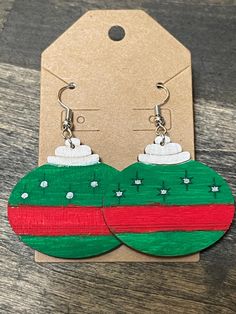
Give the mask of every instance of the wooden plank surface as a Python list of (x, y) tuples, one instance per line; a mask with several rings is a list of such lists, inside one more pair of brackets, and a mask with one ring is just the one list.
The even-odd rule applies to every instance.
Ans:
[(236, 134), (234, 118), (236, 114), (235, 103), (235, 56), (236, 6), (235, 1), (210, 0), (206, 1), (183, 0), (179, 1), (145, 1), (131, 0), (115, 2), (109, 1), (44, 0), (40, 1), (21, 0), (13, 1), (3, 0), (0, 4), (0, 130), (1, 137), (0, 148), (1, 192), (0, 231), (0, 313), (157, 313), (236, 313), (236, 229), (234, 224), (223, 240), (202, 254), (200, 263), (192, 264), (121, 263), (109, 264), (35, 264), (32, 251), (19, 242), (7, 223), (6, 210), (7, 200), (12, 187), (23, 174), (37, 166), (38, 148), (39, 99), (39, 71), (41, 51), (87, 10), (99, 8), (137, 8), (144, 9), (192, 51), (193, 60), (196, 145), (197, 159), (211, 166), (229, 181), (234, 193), (236, 192), (235, 154), (236, 142)]
[(10, 11), (12, 7), (14, 0), (1, 0), (0, 5), (0, 31), (2, 31), (5, 23), (6, 23), (7, 18), (8, 14)]

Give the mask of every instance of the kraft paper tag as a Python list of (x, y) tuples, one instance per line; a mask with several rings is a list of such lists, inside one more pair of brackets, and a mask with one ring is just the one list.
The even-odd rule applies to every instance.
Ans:
[[(75, 82), (78, 86), (74, 90), (63, 94), (63, 100), (74, 112), (74, 136), (80, 138), (83, 144), (90, 145), (94, 153), (98, 153), (104, 162), (120, 170), (135, 162), (138, 154), (142, 153), (147, 144), (152, 143), (155, 137), (154, 126), (152, 118), (154, 105), (160, 102), (164, 96), (156, 87), (156, 83), (160, 82), (165, 83), (171, 94), (169, 102), (164, 106), (162, 112), (166, 120), (168, 132), (173, 142), (179, 142), (185, 151), (189, 151), (194, 160), (194, 134), (192, 96), (191, 56), (189, 51), (160, 25), (143, 11), (137, 10), (97, 10), (88, 12), (84, 15), (42, 53), (41, 88), (40, 135), (39, 158), (39, 165), (46, 163), (47, 156), (53, 154), (56, 147), (63, 144), (63, 139), (61, 135), (61, 123), (64, 113), (57, 103), (57, 94), (59, 89), (69, 82)], [(98, 257), (82, 260), (64, 260), (47, 256), (36, 251), (36, 262), (114, 262), (119, 261), (130, 262), (134, 261), (159, 262), (165, 261), (194, 262), (199, 260), (199, 254), (174, 258), (165, 258), (153, 257), (139, 253), (122, 245), (119, 249)], [(110, 28), (118, 24), (124, 29), (125, 35), (122, 40), (114, 41), (108, 35)]]

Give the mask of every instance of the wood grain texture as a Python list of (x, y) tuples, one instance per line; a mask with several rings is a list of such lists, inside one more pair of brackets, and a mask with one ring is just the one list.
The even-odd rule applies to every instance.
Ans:
[(10, 11), (14, 2), (14, 0), (1, 0), (0, 5), (0, 31), (2, 31), (4, 27), (5, 22), (6, 24), (8, 14)]
[[(124, 264), (120, 263), (110, 264), (35, 264), (32, 250), (20, 243), (8, 225), (6, 217), (6, 205), (11, 188), (23, 175), (37, 165), (39, 109), (39, 72), (40, 52), (84, 12), (89, 9), (104, 8), (143, 8), (186, 45), (192, 52), (193, 59), (196, 144), (197, 159), (213, 168), (227, 179), (236, 194), (235, 145), (236, 131), (234, 125), (236, 92), (234, 87), (235, 77), (235, 41), (233, 40), (235, 31), (235, 1), (224, 0), (196, 1), (192, 0), (174, 1), (145, 1), (131, 0), (115, 2), (108, 1), (46, 0), (39, 1), (17, 0), (4, 20), (4, 28), (0, 27), (0, 131), (1, 135), (0, 150), (1, 196), (0, 227), (1, 231), (0, 248), (0, 313), (64, 314), (69, 313), (189, 313), (203, 314), (214, 313), (233, 314), (236, 310), (236, 231), (235, 224), (223, 239), (216, 245), (202, 254), (200, 264), (160, 264), (152, 263)], [(5, 16), (5, 8), (0, 7), (0, 16)], [(5, 0), (6, 5), (11, 5), (11, 1)]]

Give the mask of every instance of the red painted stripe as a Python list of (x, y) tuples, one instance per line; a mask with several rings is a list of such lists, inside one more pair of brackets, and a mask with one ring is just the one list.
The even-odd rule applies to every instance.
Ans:
[(143, 206), (130, 206), (110, 207), (104, 209), (106, 222), (115, 233), (130, 232), (136, 232), (140, 233), (144, 232), (167, 231), (174, 231), (215, 230), (227, 230), (229, 227), (232, 221), (234, 213), (234, 205), (216, 204), (218, 205), (202, 205), (180, 206), (147, 205)]
[(22, 205), (15, 207), (8, 205), (8, 216), (10, 224), (15, 232), (20, 235), (49, 235), (53, 236), (66, 235), (107, 235), (111, 234), (104, 221), (102, 209), (97, 207), (82, 207), (78, 206), (58, 207), (53, 207)]

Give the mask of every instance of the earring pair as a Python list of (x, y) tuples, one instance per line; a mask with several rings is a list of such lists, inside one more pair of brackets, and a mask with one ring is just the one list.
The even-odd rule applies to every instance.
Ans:
[(71, 83), (59, 90), (58, 101), (65, 111), (65, 118), (62, 124), (62, 134), (66, 144), (55, 149), (55, 156), (48, 156), (48, 163), (32, 171), (20, 180), (13, 190), (9, 199), (8, 210), (9, 221), (13, 229), (20, 237), (23, 242), (34, 249), (51, 256), (66, 258), (84, 258), (96, 256), (109, 252), (124, 244), (133, 249), (143, 253), (155, 256), (179, 256), (194, 253), (206, 248), (221, 238), (230, 225), (233, 218), (234, 208), (234, 201), (229, 187), (225, 180), (212, 169), (199, 162), (191, 160), (189, 152), (183, 152), (181, 146), (176, 143), (171, 143), (160, 108), (167, 103), (170, 97), (170, 92), (164, 84), (156, 84), (167, 93), (164, 101), (154, 107), (154, 120), (156, 128), (156, 136), (155, 143), (147, 145), (144, 154), (139, 154), (137, 162), (120, 171), (100, 161), (99, 156), (93, 153), (89, 146), (81, 144), (79, 139), (73, 138), (73, 112), (62, 100), (62, 94), (66, 89), (75, 89), (75, 84)]

